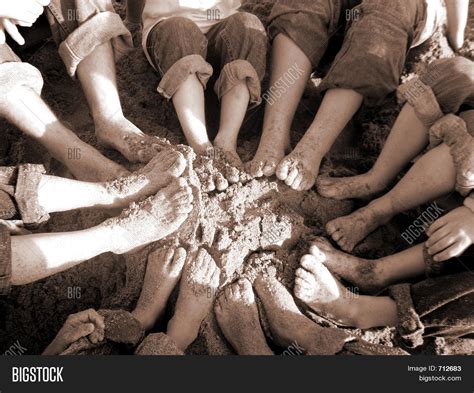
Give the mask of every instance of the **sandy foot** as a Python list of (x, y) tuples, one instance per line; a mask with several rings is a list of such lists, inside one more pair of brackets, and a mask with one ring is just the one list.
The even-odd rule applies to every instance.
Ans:
[(241, 279), (233, 284), (227, 285), (225, 289), (218, 298), (216, 302), (215, 309), (216, 317), (220, 327), (228, 341), (239, 355), (274, 355), (268, 346), (262, 329), (260, 324), (258, 311), (251, 283), (246, 279)]
[(307, 354), (320, 355), (331, 355), (340, 351), (349, 337), (344, 331), (337, 329), (323, 328), (313, 322), (302, 314), (296, 305), (292, 296), (284, 286), (274, 277), (264, 276), (260, 275), (255, 281), (254, 286), (265, 310), (269, 323), (272, 334), (277, 344), (282, 347), (288, 347), (297, 343), (299, 347), (304, 348)]
[(349, 326), (354, 326), (355, 317), (357, 316), (357, 309), (353, 303), (355, 295), (344, 287), (334, 277), (329, 271), (317, 258), (312, 255), (306, 255), (302, 258), (300, 267), (296, 272), (294, 292), (295, 296), (310, 307), (314, 311), (340, 325)]
[(120, 254), (126, 253), (161, 239), (176, 231), (186, 219), (193, 208), (192, 201), (193, 199), (192, 190), (184, 179), (181, 178), (176, 180), (155, 195), (139, 203), (134, 203), (118, 217), (107, 220), (101, 225), (105, 228), (111, 230), (112, 253)]
[(173, 318), (169, 321), (167, 335), (171, 337), (180, 349), (184, 351), (198, 336), (201, 323), (211, 310), (219, 284), (220, 278), (220, 271), (212, 257), (206, 250), (202, 248), (198, 251), (196, 256), (189, 256), (181, 282), (179, 290), (179, 294), (176, 305), (176, 310)]
[(315, 183), (321, 162), (321, 158), (316, 155), (310, 148), (306, 148), (302, 149), (297, 146), (294, 151), (284, 158), (277, 167), (276, 172), (277, 177), (293, 189), (299, 191), (303, 191), (311, 189)]
[(183, 267), (186, 260), (186, 251), (182, 248), (161, 248), (150, 253), (148, 260), (144, 281), (139, 300), (135, 309), (132, 314), (141, 324), (145, 331), (151, 329), (154, 325), (159, 317), (161, 317), (166, 307), (167, 302), (170, 295), (180, 278)]
[(96, 122), (96, 136), (99, 143), (105, 147), (114, 149), (118, 151), (130, 162), (141, 162), (146, 163), (150, 161), (162, 147), (159, 139), (145, 134), (126, 118), (120, 116), (105, 122)]
[[(312, 242), (310, 248), (310, 254), (319, 262), (324, 264), (331, 272), (336, 274), (355, 286), (364, 293), (373, 294), (379, 293), (385, 286), (382, 275), (378, 270), (378, 266), (377, 261), (364, 259), (339, 251), (332, 246), (326, 238), (319, 237)], [(304, 268), (305, 259), (304, 256), (300, 262)], [(309, 258), (311, 263), (313, 258)]]
[(186, 160), (182, 154), (171, 149), (165, 149), (159, 153), (143, 168), (129, 176), (123, 177), (105, 184), (105, 192), (110, 196), (111, 202), (111, 207), (124, 207), (134, 201), (140, 200), (154, 194), (167, 185), (175, 178), (179, 177), (184, 171), (186, 167)]
[(339, 200), (362, 198), (367, 198), (381, 191), (385, 188), (385, 185), (376, 183), (372, 177), (368, 174), (363, 174), (357, 176), (336, 178), (326, 177), (319, 177), (317, 180), (317, 189), (319, 194), (324, 197)]
[(386, 224), (387, 220), (376, 214), (369, 203), (369, 205), (360, 209), (349, 215), (335, 219), (327, 223), (326, 230), (333, 239), (344, 251), (349, 252), (372, 232), (380, 226)]
[(247, 164), (247, 170), (251, 176), (255, 178), (259, 178), (264, 176), (269, 177), (274, 175), (276, 171), (277, 166), (286, 155), (286, 149), (281, 149), (269, 147), (259, 147), (255, 156), (252, 161)]

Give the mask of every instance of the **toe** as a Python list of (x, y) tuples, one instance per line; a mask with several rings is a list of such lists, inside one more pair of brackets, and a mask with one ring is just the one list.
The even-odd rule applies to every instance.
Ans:
[(248, 165), (248, 171), (251, 176), (254, 177), (258, 178), (263, 176), (263, 168), (264, 164), (262, 161), (256, 160), (252, 160)]
[(267, 176), (265, 177), (270, 177), (274, 175), (276, 171), (276, 166), (277, 166), (275, 161), (267, 161), (263, 168), (263, 175)]
[(302, 280), (308, 282), (306, 283), (311, 283), (312, 278), (312, 274), (303, 268), (302, 269), (301, 267), (296, 270), (295, 275), (296, 277), (301, 279)]
[(300, 265), (308, 272), (315, 274), (319, 273), (318, 272), (318, 268), (320, 263), (313, 255), (306, 255), (301, 258), (301, 260)]
[(285, 184), (293, 188), (293, 184), (299, 173), (298, 169), (297, 168), (293, 168), (289, 171), (288, 175), (285, 180)]
[(327, 233), (331, 235), (338, 230), (337, 221), (335, 220), (330, 220), (326, 225), (326, 229)]
[(277, 178), (283, 181), (285, 181), (288, 176), (290, 169), (290, 163), (288, 159), (285, 159), (277, 166), (276, 171)]
[(181, 271), (183, 268), (186, 260), (187, 254), (185, 249), (181, 247), (180, 247), (175, 250), (172, 264), (173, 270), (177, 271)]
[(214, 180), (215, 186), (218, 191), (223, 191), (228, 188), (229, 184), (226, 178), (220, 173), (219, 173), (215, 175)]

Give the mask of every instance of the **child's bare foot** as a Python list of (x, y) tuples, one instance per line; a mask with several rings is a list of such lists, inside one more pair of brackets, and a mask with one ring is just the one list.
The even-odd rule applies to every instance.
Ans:
[(279, 129), (276, 124), (273, 124), (270, 132), (264, 130), (258, 149), (255, 156), (251, 162), (247, 164), (249, 174), (253, 177), (257, 177), (258, 178), (263, 176), (270, 177), (274, 175), (278, 165), (288, 152), (290, 148), (289, 132)]
[(169, 296), (179, 280), (186, 258), (186, 251), (182, 248), (172, 249), (174, 248), (161, 248), (150, 253), (148, 260), (144, 281), (139, 300), (135, 309), (132, 314), (140, 323), (144, 329), (146, 331), (152, 328), (156, 321), (164, 313)]
[(64, 153), (64, 158), (60, 160), (68, 169), (75, 178), (82, 181), (93, 182), (104, 182), (119, 178), (130, 174), (124, 167), (107, 158), (92, 146), (85, 143), (81, 142), (76, 146), (68, 147), (68, 151)]
[(150, 197), (139, 203), (134, 203), (118, 217), (107, 220), (101, 225), (105, 228), (107, 228), (111, 231), (112, 251), (116, 254), (121, 254), (126, 253), (161, 239), (176, 231), (184, 222), (193, 208), (192, 202), (193, 198), (192, 190), (184, 179), (180, 178), (163, 189), (154, 196)]
[(170, 336), (180, 349), (184, 351), (198, 336), (201, 323), (211, 310), (217, 290), (219, 286), (220, 276), (220, 271), (212, 257), (205, 249), (201, 248), (195, 257), (189, 256), (181, 282), (177, 301), (175, 314), (168, 324), (167, 336)]
[(335, 219), (327, 223), (326, 230), (333, 239), (344, 251), (351, 252), (355, 246), (368, 236), (372, 232), (380, 226), (386, 224), (389, 219), (379, 214), (373, 210), (370, 203), (369, 205), (358, 210), (349, 215)]
[(379, 269), (379, 265), (377, 261), (364, 259), (339, 251), (332, 246), (326, 238), (318, 237), (311, 243), (310, 250), (311, 256), (304, 256), (301, 260), (301, 267), (306, 268), (307, 258), (310, 264), (314, 257), (319, 262), (323, 263), (329, 270), (360, 289), (364, 293), (374, 294), (378, 293), (385, 288), (385, 284), (382, 272)]
[(251, 283), (246, 279), (241, 279), (234, 283), (227, 285), (216, 301), (215, 310), (217, 320), (227, 340), (239, 355), (274, 355), (268, 346), (259, 320), (259, 316)]
[(144, 167), (131, 175), (114, 180), (105, 184), (105, 192), (110, 198), (110, 206), (115, 208), (120, 207), (122, 208), (134, 201), (140, 200), (150, 195), (156, 194), (160, 189), (168, 185), (174, 179), (180, 176), (186, 168), (186, 161), (184, 157), (181, 153), (171, 149), (165, 149), (160, 152)]
[(237, 148), (235, 144), (230, 143), (226, 140), (222, 140), (218, 135), (214, 141), (214, 147), (221, 151), (223, 155), (225, 160), (231, 165), (237, 167), (241, 167), (243, 164), (237, 152)]
[(340, 351), (349, 337), (344, 331), (337, 329), (323, 328), (304, 316), (297, 307), (292, 296), (284, 286), (274, 277), (260, 275), (256, 280), (254, 284), (256, 290), (265, 310), (273, 337), (278, 345), (282, 347), (287, 347), (296, 343), (304, 349), (306, 353), (310, 354), (329, 355), (334, 354)]
[(311, 189), (315, 183), (317, 175), (318, 175), (322, 157), (317, 154), (311, 146), (307, 146), (300, 143), (292, 152), (281, 161), (277, 167), (276, 172), (277, 177), (293, 189), (299, 191), (303, 191)]
[(162, 145), (159, 139), (145, 134), (132, 123), (120, 114), (113, 118), (109, 118), (103, 121), (96, 121), (96, 136), (98, 141), (105, 147), (114, 149), (121, 153), (129, 162), (141, 162), (146, 163), (150, 161), (162, 147)]
[(295, 296), (317, 313), (327, 318), (340, 325), (349, 326), (358, 326), (357, 317), (359, 313), (357, 307), (357, 301), (354, 301), (355, 295), (343, 286), (335, 278), (323, 264), (313, 255), (305, 255), (302, 260), (301, 265), (296, 272), (294, 292)]
[(386, 185), (376, 181), (370, 173), (366, 173), (358, 176), (336, 178), (328, 177), (318, 177), (317, 182), (317, 189), (319, 194), (324, 197), (338, 200), (342, 200), (356, 198), (364, 198), (369, 197), (385, 189)]

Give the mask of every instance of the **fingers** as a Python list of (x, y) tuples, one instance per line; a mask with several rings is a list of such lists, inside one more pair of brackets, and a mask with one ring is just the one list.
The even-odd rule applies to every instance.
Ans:
[(437, 262), (442, 262), (458, 256), (462, 254), (465, 250), (467, 248), (462, 241), (457, 241), (448, 248), (443, 251), (442, 252), (435, 255), (433, 259)]
[(20, 34), (16, 25), (12, 23), (9, 19), (3, 19), (2, 23), (5, 30), (12, 38), (14, 40), (20, 45), (24, 45), (25, 41), (21, 34)]
[(426, 242), (426, 246), (429, 248), (433, 246), (436, 243), (450, 234), (451, 232), (450, 228), (447, 226), (443, 226), (434, 232), (429, 238)]
[(36, 2), (40, 4), (40, 5), (44, 7), (44, 6), (48, 6), (50, 4), (50, 0), (36, 0)]
[(20, 21), (20, 20), (15, 19), (11, 21), (16, 25), (23, 27), (31, 27), (33, 24), (29, 22)]
[(430, 226), (426, 232), (426, 233), (430, 238), (432, 235), (432, 234), (444, 226), (448, 221), (446, 218), (449, 215), (445, 215), (437, 220)]
[(0, 22), (0, 45), (1, 45), (5, 44), (6, 40), (6, 38), (5, 33), (3, 29), (3, 25), (1, 21)]
[(453, 244), (456, 240), (453, 236), (445, 236), (428, 248), (428, 252), (430, 255), (434, 255), (444, 250)]
[(67, 343), (65, 344), (69, 345), (83, 337), (85, 337), (89, 335), (94, 332), (95, 328), (94, 324), (90, 323), (86, 323), (86, 324), (79, 325), (76, 329), (73, 330), (67, 338)]

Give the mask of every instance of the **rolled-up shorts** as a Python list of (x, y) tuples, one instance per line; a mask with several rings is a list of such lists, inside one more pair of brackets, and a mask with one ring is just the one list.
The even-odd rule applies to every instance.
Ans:
[(398, 284), (389, 288), (390, 296), (396, 301), (399, 322), (397, 328), (398, 334), (404, 344), (413, 348), (422, 345), (427, 338), (436, 337), (441, 337), (453, 339), (471, 337), (474, 333), (474, 275), (470, 270), (462, 273), (427, 279), (415, 284)]
[(280, 33), (287, 35), (298, 45), (316, 68), (324, 53), (330, 37), (340, 30), (346, 29), (344, 42), (330, 69), (319, 88), (322, 92), (333, 88), (351, 89), (362, 95), (366, 104), (375, 106), (390, 93), (397, 89), (407, 54), (413, 42), (418, 28), (426, 19), (426, 5), (424, 0), (395, 0), (391, 1), (381, 0), (346, 1), (342, 0), (309, 0), (305, 1), (281, 0), (275, 6), (271, 16), (270, 34), (273, 38)]
[(21, 220), (24, 226), (30, 228), (36, 228), (49, 220), (49, 214), (38, 204), (38, 190), (42, 176), (45, 172), (43, 165), (27, 164), (23, 164), (16, 167), (0, 167), (0, 296), (8, 294), (10, 286), (11, 270), (11, 256), (10, 233), (7, 227), (1, 223), (10, 220)]
[(133, 48), (132, 36), (120, 17), (115, 11), (111, 0), (52, 0), (47, 8), (47, 15), (55, 41), (59, 46), (59, 53), (66, 66), (68, 73), (74, 78), (78, 65), (99, 46), (107, 42), (111, 41), (116, 60), (126, 54)]

